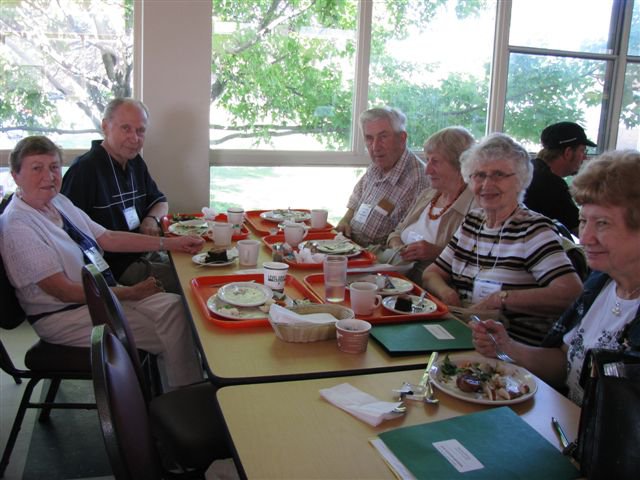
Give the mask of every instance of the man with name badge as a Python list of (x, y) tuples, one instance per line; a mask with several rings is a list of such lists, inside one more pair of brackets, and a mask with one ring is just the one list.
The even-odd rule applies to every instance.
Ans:
[(335, 228), (362, 246), (366, 247), (385, 244), (387, 237), (404, 217), (414, 203), (418, 194), (429, 185), (423, 164), (407, 147), (406, 117), (399, 109), (385, 107), (369, 109), (360, 115), (360, 125), (372, 163), (356, 185), (347, 205), (347, 212)]
[[(95, 221), (110, 230), (130, 231), (153, 235), (160, 235), (160, 219), (168, 213), (168, 202), (152, 178), (140, 153), (142, 149), (149, 118), (149, 111), (142, 102), (129, 98), (118, 98), (111, 101), (105, 109), (102, 124), (104, 139), (92, 141), (91, 150), (76, 159), (63, 178), (61, 192)], [(167, 291), (179, 293), (178, 283), (164, 252), (138, 253), (116, 253), (106, 252), (105, 258), (119, 283), (126, 285), (132, 285), (152, 276), (162, 283)]]

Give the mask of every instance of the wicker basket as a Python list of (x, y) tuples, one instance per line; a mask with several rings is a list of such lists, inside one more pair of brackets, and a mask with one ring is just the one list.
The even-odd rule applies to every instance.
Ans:
[[(331, 339), (336, 337), (335, 323), (318, 324), (314, 323), (299, 323), (294, 325), (279, 323), (275, 323), (269, 315), (269, 320), (278, 338), (288, 342), (305, 343)], [(354, 312), (350, 309), (339, 305), (327, 304), (314, 304), (294, 307), (290, 308), (294, 312), (301, 315), (316, 313), (328, 313), (334, 316), (338, 320), (355, 318)]]

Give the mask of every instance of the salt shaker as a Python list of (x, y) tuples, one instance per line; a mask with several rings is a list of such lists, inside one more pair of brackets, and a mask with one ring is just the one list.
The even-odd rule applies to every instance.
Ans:
[(283, 248), (282, 244), (277, 243), (272, 246), (272, 260), (275, 262), (283, 262), (284, 258), (283, 252)]

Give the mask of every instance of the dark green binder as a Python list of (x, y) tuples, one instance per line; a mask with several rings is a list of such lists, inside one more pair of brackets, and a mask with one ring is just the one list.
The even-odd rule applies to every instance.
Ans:
[[(471, 330), (463, 323), (454, 319), (445, 320), (374, 326), (371, 330), (370, 335), (383, 346), (390, 355), (405, 355), (425, 353), (433, 351), (462, 350), (468, 350), (473, 349)], [(425, 326), (439, 326), (444, 328), (454, 339), (438, 339)]]
[[(451, 419), (396, 429), (380, 434), (379, 437), (400, 461), (416, 478), (433, 480), (462, 478), (466, 480), (487, 479), (529, 479), (533, 480), (572, 479), (579, 477), (579, 472), (561, 452), (554, 447), (532, 427), (519, 417), (508, 407), (500, 407)], [(479, 461), (483, 467), (461, 473), (436, 448), (433, 443), (456, 439), (473, 457)], [(462, 456), (455, 456), (458, 461)]]

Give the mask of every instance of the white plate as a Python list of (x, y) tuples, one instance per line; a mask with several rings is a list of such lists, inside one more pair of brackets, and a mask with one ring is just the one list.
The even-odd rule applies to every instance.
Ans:
[(218, 298), (218, 294), (213, 294), (207, 301), (207, 306), (210, 311), (221, 317), (232, 320), (240, 320), (259, 319), (268, 317), (268, 312), (261, 311), (259, 307), (239, 307), (231, 305)]
[(168, 228), (169, 233), (180, 236), (190, 235), (194, 235), (201, 236), (207, 233), (208, 227), (206, 221), (195, 219), (197, 220), (190, 220), (172, 223)]
[(260, 216), (263, 219), (268, 221), (280, 223), (286, 220), (290, 220), (296, 222), (302, 222), (310, 219), (311, 217), (310, 213), (302, 211), (296, 210), (274, 210), (261, 213)]
[[(432, 301), (426, 298), (423, 301), (424, 306), (423, 310), (419, 312), (405, 311), (395, 309), (395, 303), (397, 299), (397, 296), (388, 296), (382, 300), (383, 307), (392, 312), (399, 314), (420, 314), (431, 313), (437, 310), (437, 305)], [(419, 302), (420, 297), (415, 295), (408, 295), (411, 299), (414, 305)]]
[[(395, 277), (389, 276), (389, 279), (394, 286), (394, 288), (386, 288), (378, 289), (378, 293), (382, 296), (394, 295), (398, 295), (411, 292), (415, 285), (410, 281)], [(373, 274), (365, 274), (367, 275), (353, 276), (348, 276), (348, 284), (359, 281), (360, 282), (365, 282), (376, 283), (377, 275)]]
[(195, 255), (191, 258), (193, 262), (199, 265), (203, 265), (209, 267), (219, 267), (226, 266), (230, 265), (236, 260), (237, 256), (230, 256), (229, 251), (227, 253), (229, 260), (227, 261), (223, 261), (212, 263), (205, 263), (205, 259), (207, 255), (207, 252), (203, 252)]
[(532, 374), (522, 367), (506, 363), (496, 359), (478, 359), (478, 357), (460, 355), (450, 359), (452, 364), (459, 365), (466, 362), (481, 363), (485, 363), (503, 369), (510, 379), (519, 384), (527, 385), (529, 388), (529, 392), (519, 397), (510, 400), (502, 399), (492, 400), (488, 398), (481, 393), (470, 393), (464, 392), (457, 387), (456, 382), (456, 376), (446, 377), (441, 373), (441, 367), (445, 357), (438, 360), (432, 369), (430, 377), (434, 385), (442, 391), (450, 395), (459, 399), (474, 403), (486, 405), (509, 405), (524, 402), (533, 396), (537, 389), (537, 385)]
[(249, 307), (262, 305), (269, 299), (273, 298), (273, 291), (268, 287), (262, 284), (251, 282), (232, 282), (220, 288), (217, 293), (218, 297), (223, 301), (234, 306), (245, 307)]
[[(359, 245), (347, 240), (338, 240), (328, 239), (326, 240), (310, 240), (315, 243), (317, 251), (320, 253), (331, 255), (341, 255), (349, 257), (359, 256), (363, 249)], [(309, 241), (307, 241), (300, 244), (301, 249)]]

